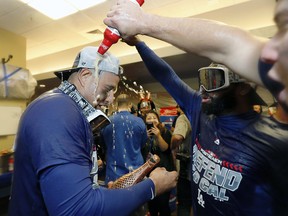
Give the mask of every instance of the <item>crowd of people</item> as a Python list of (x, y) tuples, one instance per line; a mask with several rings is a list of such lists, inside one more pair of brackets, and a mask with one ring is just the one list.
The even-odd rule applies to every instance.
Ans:
[[(62, 81), (59, 87), (42, 95), (31, 103), (25, 111), (21, 119), (16, 140), (14, 173), (9, 215), (134, 215), (146, 214), (137, 210), (146, 204), (151, 215), (170, 216), (169, 195), (171, 190), (177, 186), (180, 215), (226, 215), (239, 215), (284, 216), (288, 214), (288, 144), (288, 44), (288, 0), (277, 0), (274, 19), (278, 28), (276, 36), (268, 40), (259, 40), (241, 29), (210, 20), (194, 18), (179, 18), (163, 17), (147, 13), (137, 5), (128, 0), (118, 0), (108, 13), (104, 23), (119, 30), (124, 41), (129, 45), (135, 47), (150, 73), (167, 91), (174, 99), (183, 112), (177, 118), (173, 132), (164, 127), (160, 120), (159, 115), (156, 110), (145, 110), (145, 114), (138, 117), (128, 113), (129, 102), (126, 95), (121, 95), (117, 98), (118, 110), (113, 116), (107, 117), (99, 107), (111, 105), (121, 74), (118, 58), (107, 52), (101, 60), (97, 54), (97, 47), (85, 47), (77, 56), (71, 69), (55, 73)], [(214, 62), (198, 70), (199, 89), (193, 89), (181, 80), (172, 67), (159, 57), (142, 41), (137, 38), (138, 33), (165, 41), (186, 51), (209, 58)], [(129, 188), (119, 189), (109, 189), (109, 182), (142, 165), (151, 154), (159, 154), (161, 163), (141, 182)], [(273, 95), (277, 103), (275, 113), (269, 117), (254, 110), (254, 105), (264, 105), (251, 82), (265, 86)], [(100, 133), (107, 148), (105, 160), (107, 176), (107, 187), (98, 185), (98, 174), (97, 151), (93, 138), (94, 133)], [(190, 186), (188, 190), (183, 192), (183, 185)], [(181, 167), (176, 172), (177, 166), (177, 159)], [(94, 62), (99, 60), (99, 65), (95, 68)]]

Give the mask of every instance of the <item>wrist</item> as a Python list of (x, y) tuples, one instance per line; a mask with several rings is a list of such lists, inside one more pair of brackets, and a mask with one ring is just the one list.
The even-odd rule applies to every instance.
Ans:
[(157, 196), (156, 193), (156, 185), (154, 181), (149, 177), (148, 179), (150, 179), (152, 181), (153, 185), (154, 186), (150, 187), (151, 197), (150, 199), (152, 200)]
[(150, 24), (150, 19), (153, 24), (153, 19), (154, 15), (150, 14), (149, 14), (142, 12), (142, 15), (141, 22), (139, 22), (139, 30), (138, 30), (140, 35), (149, 35), (150, 37), (150, 33), (153, 32), (153, 27), (151, 23)]
[(150, 191), (151, 189), (151, 200), (152, 200), (157, 196), (156, 191), (157, 191), (156, 188), (156, 183), (154, 179), (153, 181), (153, 177), (151, 178), (152, 177), (147, 178), (150, 179), (152, 182), (154, 187), (151, 187)]
[[(142, 20), (141, 18), (141, 25), (139, 30), (139, 34), (143, 35), (152, 36), (150, 37), (155, 37), (158, 35), (162, 28), (161, 24), (160, 26), (161, 17), (160, 17), (157, 15), (153, 14), (149, 14), (145, 13), (143, 16), (143, 18)], [(159, 24), (158, 22), (159, 20)], [(143, 20), (143, 22), (142, 21)]]

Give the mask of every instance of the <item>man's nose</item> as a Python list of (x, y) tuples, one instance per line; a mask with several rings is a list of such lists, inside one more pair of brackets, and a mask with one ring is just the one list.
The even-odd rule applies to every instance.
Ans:
[(273, 64), (278, 60), (279, 53), (278, 50), (279, 47), (278, 46), (277, 40), (276, 40), (272, 38), (269, 42), (266, 43), (262, 50), (261, 55), (261, 60), (266, 63)]

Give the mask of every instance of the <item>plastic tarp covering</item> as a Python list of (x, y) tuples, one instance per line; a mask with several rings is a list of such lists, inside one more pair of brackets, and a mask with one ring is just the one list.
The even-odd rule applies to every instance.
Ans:
[(32, 97), (35, 92), (35, 89), (37, 85), (37, 81), (36, 80), (32, 75), (29, 70), (23, 68), (17, 67), (10, 65), (1, 63), (0, 68), (0, 99), (4, 98), (5, 99), (28, 99)]

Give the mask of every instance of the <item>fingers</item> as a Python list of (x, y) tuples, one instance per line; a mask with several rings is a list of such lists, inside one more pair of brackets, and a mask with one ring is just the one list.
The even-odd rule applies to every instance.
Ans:
[(167, 172), (168, 172), (165, 167), (158, 167), (154, 169), (157, 170), (161, 170)]
[(176, 187), (178, 179), (178, 174), (176, 171), (168, 172), (165, 168), (161, 167), (163, 168), (158, 167), (151, 173), (149, 177), (153, 182), (155, 186), (156, 194), (158, 195), (170, 190), (175, 187)]
[(109, 181), (111, 182), (108, 182), (107, 187), (108, 185), (108, 189), (111, 189), (113, 185), (113, 181)]

